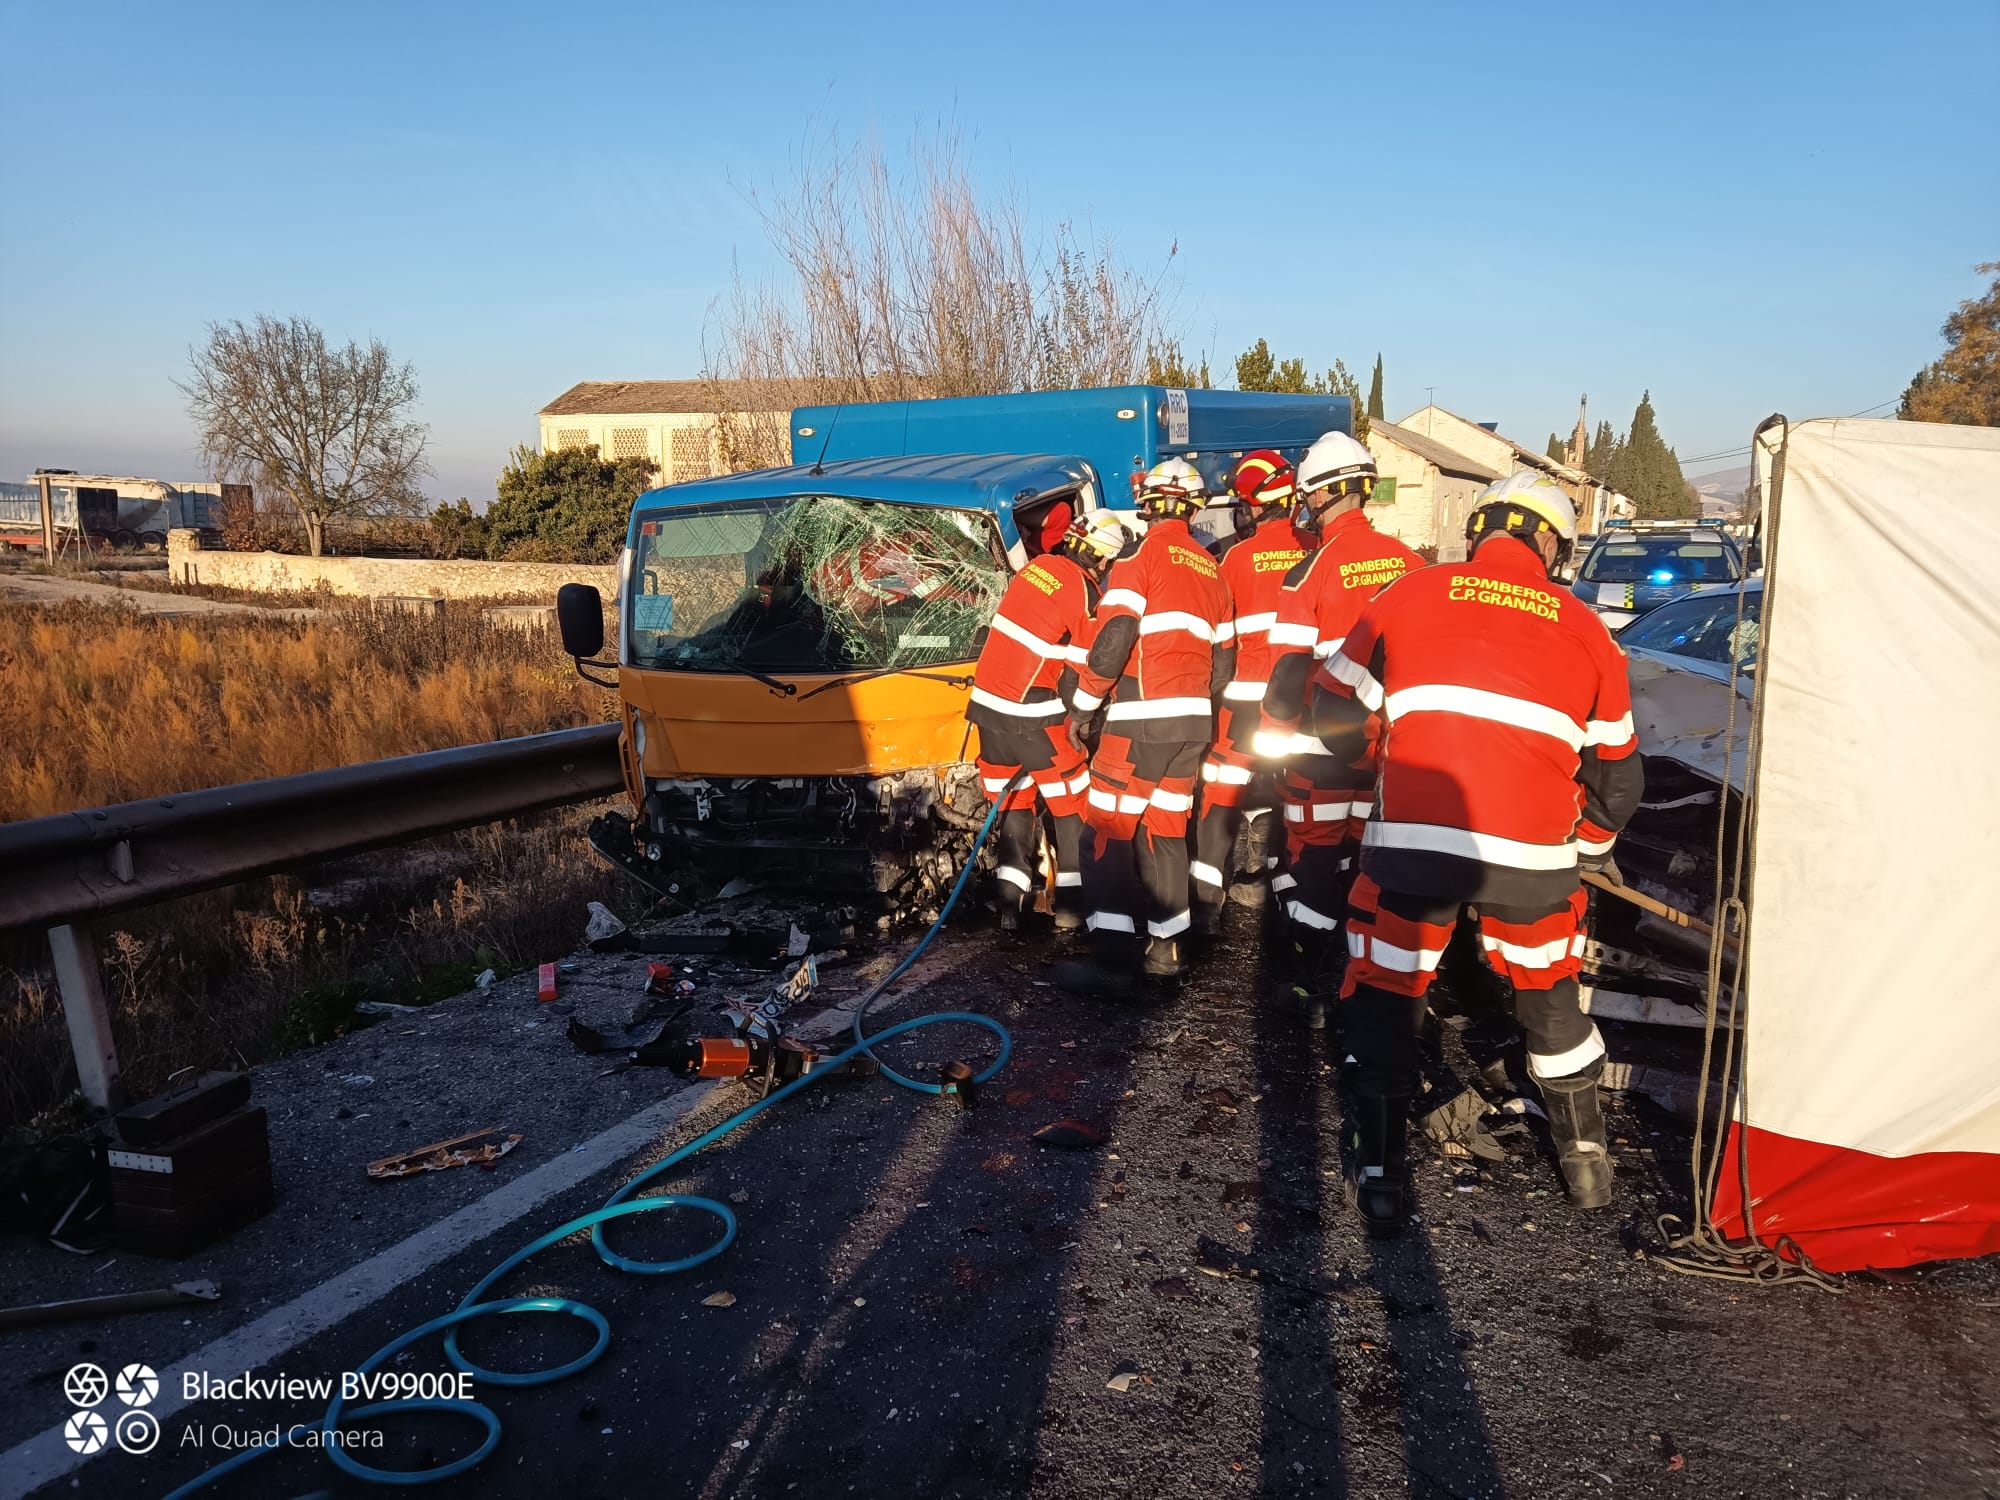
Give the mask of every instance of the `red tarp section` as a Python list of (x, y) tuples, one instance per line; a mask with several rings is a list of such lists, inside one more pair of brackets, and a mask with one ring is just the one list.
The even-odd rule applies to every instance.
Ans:
[[(1768, 1245), (1789, 1234), (1820, 1269), (1834, 1271), (1898, 1267), (1933, 1260), (1971, 1257), (2000, 1252), (2000, 1155), (1974, 1152), (1939, 1152), (1892, 1158), (1794, 1139), (1752, 1127), (1749, 1131), (1749, 1176), (1753, 1217), (1759, 1240)], [(1730, 1238), (1745, 1238), (1739, 1170), (1740, 1125), (1731, 1127), (1711, 1219)]]

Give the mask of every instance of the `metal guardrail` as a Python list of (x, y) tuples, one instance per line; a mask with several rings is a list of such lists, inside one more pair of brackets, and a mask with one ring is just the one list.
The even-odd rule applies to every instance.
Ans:
[(144, 906), (315, 860), (349, 855), (514, 816), (614, 795), (623, 787), (615, 723), (400, 757), (0, 825), (0, 929), (58, 926)]
[(346, 856), (515, 816), (614, 795), (623, 788), (618, 724), (604, 724), (246, 783), (0, 825), (0, 929), (46, 928), (82, 1093), (101, 1110), (122, 1107), (125, 1096), (92, 938), (77, 923), (264, 875), (301, 863)]

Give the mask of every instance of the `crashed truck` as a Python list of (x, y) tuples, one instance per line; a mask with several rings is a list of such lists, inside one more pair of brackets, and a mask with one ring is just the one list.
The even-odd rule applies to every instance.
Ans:
[[(2000, 786), (1991, 765), (2000, 719), (2000, 612), (1987, 577), (2000, 537), (2000, 430), (1883, 420), (1771, 418), (1754, 434), (1754, 493), (1767, 569), (1762, 583), (1685, 609), (1684, 630), (1658, 632), (1630, 650), (1635, 722), (1647, 774), (1645, 804), (1619, 842), (1617, 859), (1636, 892), (1716, 924), (1715, 1015), (1723, 1030), (1713, 1052), (1725, 1111), (1696, 1211), (1719, 1236), (1832, 1272), (2000, 1253), (2000, 1036), (1990, 954), (1980, 940), (2000, 899)], [(1682, 978), (1706, 1014), (1708, 941), (1690, 966), (1640, 959), (1653, 973), (1606, 977), (1604, 952), (1624, 939), (1601, 900), (1592, 962), (1599, 986), (1657, 993)]]
[[(1134, 478), (1166, 456), (1192, 460), (1220, 493), (1237, 458), (1258, 447), (1297, 455), (1325, 431), (1354, 429), (1347, 397), (1130, 387), (810, 407), (791, 414), (792, 465), (663, 486), (636, 499), (620, 568), (615, 657), (579, 663), (620, 694), (624, 775), (633, 811), (607, 813), (589, 831), (598, 852), (652, 888), (684, 899), (737, 878), (811, 888), (883, 917), (921, 911), (942, 896), (985, 813), (965, 711), (978, 652), (1001, 596), (1050, 507), (1134, 509)], [(606, 644), (597, 590), (570, 584), (558, 599), (566, 649), (596, 659)], [(1202, 519), (1211, 531), (1227, 528), (1220, 506)]]

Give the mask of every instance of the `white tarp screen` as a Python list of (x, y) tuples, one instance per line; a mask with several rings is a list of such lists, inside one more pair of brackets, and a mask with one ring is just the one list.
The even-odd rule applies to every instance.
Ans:
[(2000, 998), (1988, 936), (2000, 910), (2000, 620), (2000, 430), (1874, 420), (1813, 420), (1789, 431), (1760, 668), (1766, 700), (1757, 799), (1748, 1104), (1751, 1124), (1789, 1136), (1891, 1156), (1948, 1150), (2000, 1152)]

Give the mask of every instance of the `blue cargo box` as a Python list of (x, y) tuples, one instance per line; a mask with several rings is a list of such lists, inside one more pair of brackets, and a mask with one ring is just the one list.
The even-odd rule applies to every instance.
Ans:
[(1120, 511), (1133, 508), (1131, 476), (1168, 457), (1185, 457), (1198, 464), (1214, 493), (1223, 491), (1236, 460), (1251, 449), (1274, 448), (1296, 461), (1309, 444), (1327, 431), (1353, 432), (1353, 402), (1345, 396), (1230, 391), (1137, 385), (1081, 390), (801, 407), (792, 412), (791, 450), (796, 463), (925, 454), (1075, 454), (1087, 460), (1101, 486), (1100, 502)]

